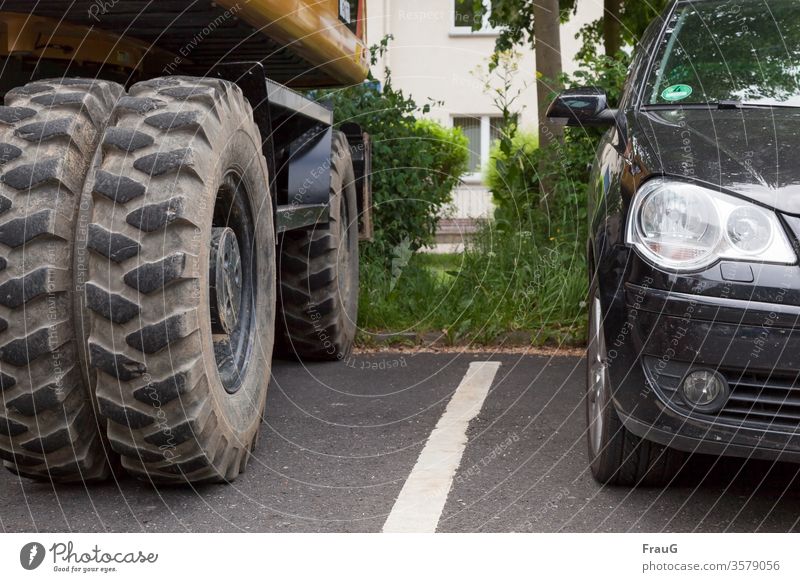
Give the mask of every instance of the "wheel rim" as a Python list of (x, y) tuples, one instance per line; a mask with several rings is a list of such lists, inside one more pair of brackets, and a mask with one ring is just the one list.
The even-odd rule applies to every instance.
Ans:
[(210, 300), (212, 329), (215, 334), (231, 334), (238, 324), (239, 314), (241, 307), (243, 284), (241, 265), (241, 256), (236, 235), (232, 229), (227, 227), (213, 227), (212, 232), (212, 237), (210, 261), (210, 275), (209, 279), (211, 287)]
[(255, 305), (258, 289), (256, 256), (254, 252), (254, 241), (255, 225), (247, 191), (241, 176), (236, 171), (230, 171), (225, 176), (218, 190), (215, 205), (212, 229), (213, 234), (209, 258), (209, 304), (216, 364), (220, 379), (227, 393), (234, 394), (240, 389), (247, 370), (253, 345), (256, 312)]
[(587, 399), (590, 447), (595, 456), (601, 452), (603, 435), (605, 428), (605, 407), (608, 391), (608, 379), (605, 343), (602, 321), (602, 308), (599, 294), (595, 294), (592, 302), (589, 325), (590, 339), (587, 355), (588, 374), (587, 379)]

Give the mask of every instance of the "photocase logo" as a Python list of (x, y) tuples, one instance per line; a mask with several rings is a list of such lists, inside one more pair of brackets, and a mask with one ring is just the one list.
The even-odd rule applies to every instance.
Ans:
[(24, 544), (20, 552), (20, 562), (23, 568), (27, 570), (33, 570), (39, 567), (42, 563), (45, 557), (46, 552), (44, 547), (42, 544), (35, 542)]

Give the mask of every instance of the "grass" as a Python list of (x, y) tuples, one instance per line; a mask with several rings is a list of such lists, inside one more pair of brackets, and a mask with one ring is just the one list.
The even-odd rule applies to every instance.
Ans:
[(532, 345), (580, 345), (585, 339), (586, 266), (581, 246), (572, 241), (547, 240), (543, 245), (529, 233), (502, 233), (486, 228), (463, 254), (437, 255), (417, 253), (394, 261), (391, 270), (382, 264), (366, 264), (362, 266), (360, 325), (366, 332), (361, 335), (361, 343), (369, 343), (370, 332), (405, 334), (444, 333), (451, 344), (474, 343), (488, 345), (509, 334), (524, 338)]

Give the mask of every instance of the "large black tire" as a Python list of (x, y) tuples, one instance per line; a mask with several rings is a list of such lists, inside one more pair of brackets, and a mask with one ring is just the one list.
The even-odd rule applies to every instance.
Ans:
[(333, 134), (330, 198), (330, 221), (328, 225), (307, 230), (286, 232), (282, 238), (280, 252), (280, 282), (278, 338), (278, 355), (312, 361), (332, 361), (345, 359), (352, 350), (357, 328), (359, 277), (357, 197), (351, 152), (346, 136), (338, 131)]
[(64, 482), (102, 480), (110, 474), (104, 447), (93, 411), (93, 404), (79, 357), (80, 334), (74, 306), (73, 279), (73, 247), (78, 206), (88, 169), (115, 102), (124, 91), (120, 84), (84, 79), (56, 79), (31, 83), (8, 92), (0, 112), (0, 227), (0, 389), (4, 406), (0, 412), (0, 456), (11, 471), (26, 477)]
[[(93, 203), (88, 234), (89, 257), (86, 299), (90, 314), (89, 359), (96, 373), (99, 412), (107, 421), (108, 439), (128, 472), (152, 482), (219, 482), (232, 480), (244, 469), (255, 443), (265, 404), (271, 365), (275, 317), (275, 246), (272, 203), (268, 188), (267, 169), (251, 107), (236, 85), (220, 80), (168, 77), (135, 84), (116, 107), (115, 121), (105, 134), (102, 154), (89, 181)], [(238, 327), (228, 334), (212, 328), (210, 260), (217, 254), (212, 248), (218, 232), (226, 226), (235, 231), (241, 263), (241, 308)]]
[(628, 431), (621, 421), (613, 403), (613, 390), (608, 371), (608, 360), (603, 327), (603, 318), (599, 292), (594, 288), (590, 305), (589, 344), (587, 351), (587, 393), (586, 397), (587, 439), (591, 473), (597, 481), (604, 484), (631, 487), (653, 487), (667, 485), (677, 476), (686, 458), (684, 453), (641, 438)]

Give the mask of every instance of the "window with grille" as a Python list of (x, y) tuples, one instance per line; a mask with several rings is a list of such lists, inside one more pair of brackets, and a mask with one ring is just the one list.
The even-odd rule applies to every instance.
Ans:
[(473, 180), (479, 180), (484, 167), (488, 163), (492, 143), (500, 137), (503, 129), (503, 118), (496, 116), (464, 116), (453, 116), (453, 126), (461, 129), (469, 143), (469, 158), (467, 174), (464, 179)]
[(469, 154), (468, 173), (475, 174), (481, 172), (481, 119), (474, 117), (455, 117), (453, 120), (454, 127), (460, 128), (469, 141)]

